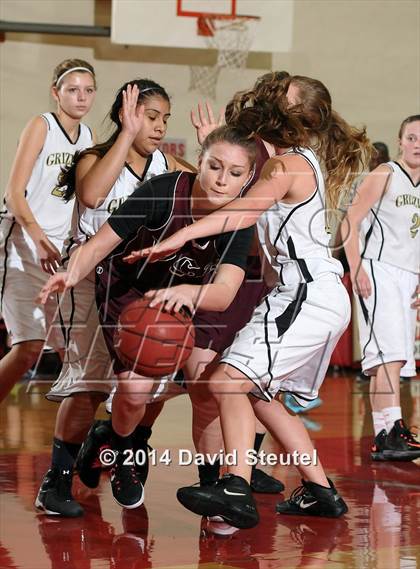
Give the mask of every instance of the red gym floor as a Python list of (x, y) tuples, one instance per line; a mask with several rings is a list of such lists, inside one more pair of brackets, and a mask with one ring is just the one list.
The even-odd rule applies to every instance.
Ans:
[[(191, 448), (189, 400), (184, 395), (169, 402), (158, 420), (151, 442), (159, 454), (168, 448), (174, 464), (154, 466), (147, 481), (145, 507), (123, 512), (112, 500), (107, 476), (104, 475), (98, 492), (88, 491), (75, 479), (75, 495), (87, 511), (83, 518), (69, 520), (48, 517), (36, 513), (32, 504), (40, 481), (49, 464), (49, 448), (56, 408), (55, 404), (47, 402), (40, 393), (27, 394), (25, 384), (20, 384), (1, 406), (0, 561), (0, 569), (138, 569), (142, 568), (201, 569), (349, 568), (412, 569), (420, 566), (420, 463), (371, 463), (368, 453), (371, 436), (371, 424), (368, 412), (367, 384), (355, 382), (353, 376), (328, 377), (321, 392), (325, 404), (307, 415), (305, 420), (315, 440), (323, 463), (349, 505), (349, 513), (340, 520), (315, 519), (308, 517), (283, 517), (274, 513), (278, 496), (257, 496), (262, 520), (256, 529), (231, 532), (229, 526), (217, 524), (210, 525), (182, 508), (174, 496), (178, 487), (196, 481), (195, 466), (178, 466), (178, 448)], [(409, 425), (420, 424), (420, 379), (402, 383), (402, 398), (404, 414)], [(286, 496), (300, 483), (295, 468), (280, 466), (273, 472), (286, 483)], [(263, 446), (267, 451), (279, 452), (268, 437)]]

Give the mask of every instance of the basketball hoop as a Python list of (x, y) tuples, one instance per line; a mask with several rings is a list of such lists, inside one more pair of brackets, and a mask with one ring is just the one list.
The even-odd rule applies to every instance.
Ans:
[(203, 36), (209, 49), (216, 49), (218, 53), (216, 64), (212, 67), (198, 66), (190, 66), (190, 90), (196, 90), (206, 97), (215, 98), (218, 77), (221, 69), (241, 69), (245, 68), (250, 48), (254, 39), (260, 18), (255, 16), (235, 16), (216, 14), (202, 14), (197, 17), (197, 34)]

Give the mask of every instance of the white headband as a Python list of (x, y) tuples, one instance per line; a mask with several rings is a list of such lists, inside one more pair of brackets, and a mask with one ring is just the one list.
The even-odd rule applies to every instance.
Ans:
[(79, 67), (81, 66), (77, 67), (74, 67), (64, 72), (57, 80), (55, 84), (55, 86), (59, 86), (58, 85), (65, 76), (70, 73), (77, 71), (82, 71), (90, 73), (93, 78), (94, 76), (94, 75), (91, 70), (85, 67)]

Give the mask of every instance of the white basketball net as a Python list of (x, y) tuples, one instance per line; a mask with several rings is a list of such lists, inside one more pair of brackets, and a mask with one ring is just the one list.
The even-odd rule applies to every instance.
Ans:
[(189, 90), (196, 90), (206, 97), (215, 98), (216, 92), (217, 82), (221, 69), (241, 69), (245, 67), (249, 52), (251, 46), (256, 33), (259, 18), (252, 18), (240, 17), (232, 19), (221, 19), (211, 16), (201, 18), (205, 24), (213, 33), (213, 35), (205, 35), (205, 40), (209, 49), (216, 49), (218, 52), (217, 61), (214, 66), (190, 66), (190, 83)]

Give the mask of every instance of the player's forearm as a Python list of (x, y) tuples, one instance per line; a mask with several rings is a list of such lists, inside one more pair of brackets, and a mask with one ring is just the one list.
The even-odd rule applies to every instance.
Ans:
[(77, 186), (77, 195), (84, 205), (91, 208), (96, 208), (101, 205), (114, 185), (120, 174), (126, 162), (128, 153), (132, 143), (132, 137), (125, 133), (121, 132), (116, 141), (104, 156), (94, 164), (86, 174), (79, 182)]
[(8, 192), (6, 195), (5, 200), (7, 208), (13, 215), (18, 223), (25, 229), (34, 241), (44, 232), (36, 220), (32, 212), (26, 199), (23, 194)]
[(262, 212), (255, 210), (246, 210), (246, 199), (242, 198), (234, 201), (226, 207), (220, 209), (190, 225), (182, 230), (187, 240), (197, 239), (203, 237), (234, 231), (250, 227), (255, 224)]
[(228, 285), (220, 283), (210, 283), (210, 284), (198, 286), (194, 286), (195, 290), (194, 299), (194, 305), (201, 310), (216, 311), (224, 311), (229, 307), (235, 296), (236, 292), (231, 289)]
[[(341, 227), (342, 239), (347, 259), (351, 272), (355, 272), (360, 265), (361, 261), (359, 238), (359, 230), (360, 224), (350, 217), (347, 217)], [(344, 234), (348, 232), (348, 235)]]
[(70, 286), (75, 286), (88, 275), (89, 275), (96, 265), (101, 259), (97, 260), (97, 256), (87, 247), (88, 243), (86, 243), (75, 250), (73, 254), (71, 255), (67, 270), (69, 277)]
[(71, 286), (73, 286), (83, 279), (106, 257), (120, 244), (122, 240), (111, 228), (106, 222), (95, 235), (87, 242), (76, 250), (71, 256), (67, 271), (71, 279)]

